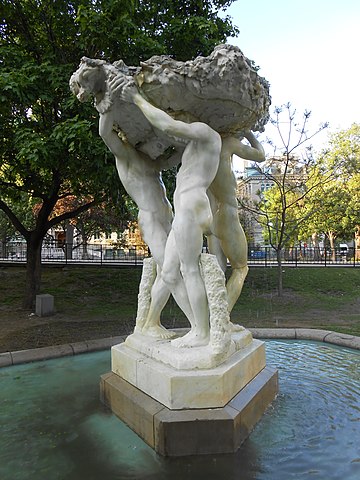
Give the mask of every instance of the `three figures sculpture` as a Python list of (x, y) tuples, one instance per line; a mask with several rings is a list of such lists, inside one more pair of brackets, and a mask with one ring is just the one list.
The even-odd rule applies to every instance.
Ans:
[[(265, 159), (264, 150), (252, 132), (262, 131), (267, 122), (270, 99), (268, 82), (258, 75), (239, 48), (228, 45), (218, 45), (209, 57), (199, 57), (192, 61), (178, 62), (167, 56), (156, 56), (136, 67), (128, 67), (121, 61), (111, 64), (101, 60), (83, 58), (79, 67), (70, 80), (70, 88), (81, 102), (93, 96), (99, 116), (99, 134), (114, 156), (119, 177), (126, 190), (139, 208), (138, 222), (143, 238), (151, 250), (152, 258), (145, 260), (140, 288), (135, 334), (169, 340), (174, 348), (189, 348), (209, 346), (216, 355), (229, 349), (232, 332), (243, 328), (230, 323), (230, 313), (241, 292), (247, 272), (247, 242), (237, 214), (236, 179), (232, 170), (233, 154), (259, 163)], [(175, 335), (161, 325), (160, 315), (171, 294), (190, 322), (190, 331), (181, 337), (170, 340)], [(173, 212), (162, 181), (161, 171), (179, 165), (173, 202)], [(231, 275), (226, 284), (224, 274), (228, 260), (231, 266)], [(210, 254), (202, 254), (204, 234), (207, 238)], [(242, 143), (245, 137), (249, 144)]]

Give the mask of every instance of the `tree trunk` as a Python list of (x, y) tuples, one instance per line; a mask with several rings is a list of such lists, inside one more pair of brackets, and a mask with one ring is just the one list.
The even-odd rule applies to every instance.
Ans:
[(282, 297), (283, 293), (283, 278), (282, 259), (282, 251), (281, 249), (276, 251), (277, 260), (278, 278), (278, 296), (281, 297)]
[(335, 243), (335, 239), (336, 237), (333, 232), (328, 232), (328, 237), (330, 245), (331, 253), (331, 259), (334, 263), (336, 260)]
[(320, 248), (319, 244), (318, 235), (317, 233), (313, 233), (311, 239), (312, 237), (312, 242), (314, 250), (314, 259), (315, 261), (319, 261), (321, 258)]
[(82, 258), (83, 260), (87, 260), (91, 257), (89, 257), (88, 248), (87, 250), (88, 245), (86, 239), (84, 242), (84, 239), (81, 248), (82, 246)]
[(355, 244), (355, 251), (354, 253), (355, 257), (355, 261), (360, 261), (360, 225), (356, 226), (354, 241), (355, 240), (354, 246)]
[(6, 258), (7, 243), (6, 238), (2, 238), (0, 244), (0, 257), (2, 258)]
[(35, 304), (36, 295), (40, 292), (41, 276), (41, 260), (42, 238), (39, 239), (32, 236), (27, 240), (27, 251), (26, 274), (26, 282), (25, 293), (23, 301), (23, 307), (26, 309), (32, 309)]
[(67, 221), (66, 229), (65, 250), (65, 257), (67, 260), (72, 259), (73, 255), (73, 251), (74, 233), (74, 226), (68, 222)]

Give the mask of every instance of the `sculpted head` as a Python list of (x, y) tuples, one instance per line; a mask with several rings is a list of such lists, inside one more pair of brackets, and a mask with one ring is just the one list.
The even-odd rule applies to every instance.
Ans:
[(91, 95), (99, 97), (104, 94), (106, 89), (106, 73), (103, 67), (106, 63), (105, 61), (96, 59), (91, 59), (83, 56), (79, 67), (71, 77), (69, 83), (72, 93), (75, 94), (79, 101), (84, 102), (88, 100)]

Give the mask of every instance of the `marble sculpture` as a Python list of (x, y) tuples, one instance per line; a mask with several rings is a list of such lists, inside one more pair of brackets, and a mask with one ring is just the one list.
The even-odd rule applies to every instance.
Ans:
[[(258, 162), (264, 161), (264, 151), (253, 132), (262, 131), (268, 120), (270, 100), (268, 83), (252, 68), (251, 63), (238, 48), (230, 45), (218, 45), (209, 57), (201, 57), (185, 62), (176, 61), (167, 56), (155, 56), (135, 67), (128, 67), (122, 60), (111, 64), (101, 60), (83, 57), (80, 66), (70, 79), (71, 90), (81, 102), (93, 97), (99, 116), (99, 134), (114, 156), (119, 178), (139, 209), (138, 221), (141, 232), (153, 255), (145, 260), (140, 288), (135, 334), (170, 341), (173, 348), (182, 349), (208, 348), (216, 357), (230, 350), (232, 332), (244, 328), (230, 323), (230, 312), (239, 296), (247, 273), (247, 245), (245, 235), (238, 218), (236, 194), (236, 180), (232, 170), (232, 154)], [(161, 326), (160, 315), (171, 293), (188, 319), (191, 327), (186, 335), (170, 340), (175, 334)], [(161, 171), (179, 164), (172, 209), (161, 178)], [(210, 254), (202, 254), (203, 235), (207, 236)], [(232, 270), (227, 283), (224, 274), (228, 259)]]

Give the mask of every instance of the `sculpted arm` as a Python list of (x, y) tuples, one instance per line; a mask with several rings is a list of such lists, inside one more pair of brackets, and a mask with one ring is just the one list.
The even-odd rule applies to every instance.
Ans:
[(165, 112), (149, 103), (139, 92), (135, 84), (129, 83), (124, 86), (121, 96), (124, 100), (136, 104), (151, 124), (154, 127), (168, 135), (174, 136), (191, 140), (199, 139), (207, 133), (209, 127), (204, 124), (197, 122), (190, 124), (180, 121), (174, 119)]
[(115, 157), (120, 158), (130, 158), (133, 148), (130, 144), (126, 144), (121, 140), (116, 132), (113, 128), (114, 125), (113, 118), (110, 111), (106, 113), (100, 115), (99, 124), (99, 133), (102, 138), (104, 142)]
[(113, 129), (113, 118), (112, 113), (108, 112), (100, 115), (99, 122), (99, 133), (105, 143), (114, 155), (119, 155), (121, 152), (121, 145), (122, 143), (115, 131)]
[(261, 162), (265, 160), (265, 153), (263, 148), (260, 142), (259, 142), (251, 131), (245, 131), (244, 134), (245, 137), (249, 142), (251, 146), (245, 145), (239, 140), (232, 136), (229, 140), (231, 143), (230, 147), (233, 154), (237, 155), (240, 157), (248, 160), (252, 160), (257, 162)]
[[(111, 108), (104, 113), (101, 113), (99, 119), (99, 133), (104, 142), (112, 153), (117, 157), (122, 157), (130, 155), (132, 153), (133, 147), (129, 144), (125, 144), (119, 137), (117, 133), (114, 129), (114, 117)], [(121, 83), (115, 77), (110, 83), (110, 87), (111, 95), (115, 96), (121, 87)]]
[(164, 154), (157, 158), (156, 162), (159, 170), (167, 170), (180, 164), (181, 162), (183, 151), (181, 150), (175, 150), (172, 154), (168, 156)]

